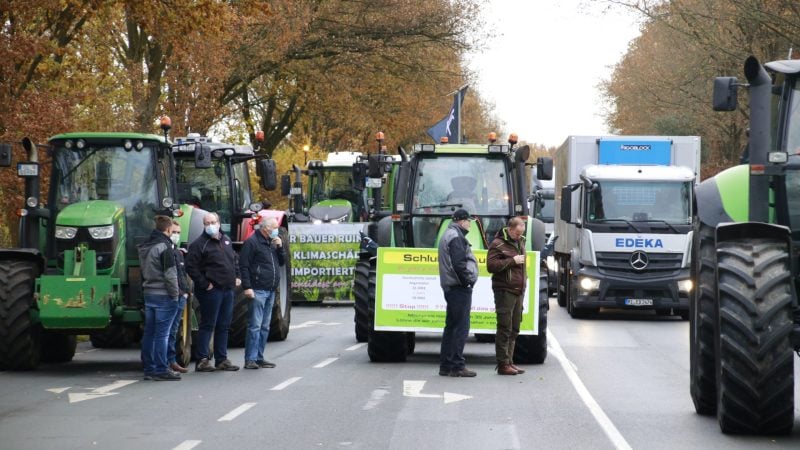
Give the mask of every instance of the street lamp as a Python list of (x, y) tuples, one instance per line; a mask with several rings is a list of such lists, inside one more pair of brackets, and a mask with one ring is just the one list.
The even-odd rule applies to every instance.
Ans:
[(304, 166), (308, 165), (307, 164), (307, 158), (310, 148), (311, 147), (307, 144), (303, 146), (304, 158)]

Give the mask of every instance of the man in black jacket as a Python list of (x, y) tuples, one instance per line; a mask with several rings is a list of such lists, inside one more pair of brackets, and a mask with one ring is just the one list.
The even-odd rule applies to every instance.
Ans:
[(252, 299), (249, 305), (249, 318), (245, 348), (245, 369), (274, 368), (275, 364), (264, 359), (264, 351), (270, 328), (271, 316), (275, 297), (275, 293), (280, 281), (280, 266), (284, 266), (285, 258), (282, 240), (279, 236), (278, 223), (275, 218), (266, 218), (258, 230), (245, 241), (240, 253), (240, 266), (242, 278), (242, 286), (245, 296)]
[[(203, 217), (204, 233), (191, 243), (186, 260), (186, 269), (194, 284), (194, 292), (200, 304), (200, 325), (198, 333), (197, 353), (198, 361), (195, 371), (204, 372), (212, 372), (216, 370), (237, 371), (239, 367), (231, 363), (227, 357), (227, 344), (234, 303), (234, 289), (241, 283), (236, 253), (233, 248), (231, 240), (220, 231), (220, 224), (218, 214), (211, 212)], [(214, 336), (214, 351), (215, 367), (210, 364), (209, 346), (212, 332)]]

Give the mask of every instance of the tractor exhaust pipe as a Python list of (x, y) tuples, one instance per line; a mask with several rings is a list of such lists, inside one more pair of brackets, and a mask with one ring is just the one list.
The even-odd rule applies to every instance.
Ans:
[[(749, 83), (750, 97), (750, 134), (748, 143), (750, 163), (751, 167), (758, 165), (764, 167), (767, 163), (770, 144), (771, 113), (770, 109), (772, 90), (772, 80), (757, 58), (750, 56), (744, 63), (744, 74)], [(751, 169), (749, 184), (749, 220), (756, 222), (768, 222), (768, 213), (769, 177), (763, 174), (763, 170), (756, 176)]]
[[(25, 214), (20, 217), (20, 247), (38, 249), (39, 247), (39, 217), (40, 179), (38, 175), (36, 176), (25, 176)], [(26, 152), (28, 162), (38, 164), (38, 150), (36, 145), (26, 136), (22, 141), (22, 145)]]

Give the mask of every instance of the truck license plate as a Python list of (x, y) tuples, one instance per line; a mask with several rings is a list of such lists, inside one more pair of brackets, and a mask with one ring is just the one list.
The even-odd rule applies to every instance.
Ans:
[(625, 304), (631, 306), (652, 306), (653, 304), (653, 300), (651, 299), (642, 299), (630, 298), (625, 300)]

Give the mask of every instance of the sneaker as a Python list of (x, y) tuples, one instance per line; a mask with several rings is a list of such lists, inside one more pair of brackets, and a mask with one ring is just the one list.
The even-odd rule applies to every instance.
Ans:
[(452, 370), (449, 374), (449, 376), (454, 377), (474, 377), (478, 374), (477, 373), (466, 368), (464, 368), (460, 369)]
[(259, 360), (261, 361), (257, 361), (258, 366), (262, 368), (275, 368), (276, 366), (276, 364), (269, 361), (263, 360)]
[(237, 371), (241, 368), (240, 367), (233, 364), (227, 359), (226, 359), (216, 364), (216, 370), (229, 371)]
[(170, 364), (169, 368), (173, 371), (179, 373), (187, 373), (188, 369), (185, 368), (180, 365), (176, 362), (174, 362)]
[(179, 374), (172, 372), (168, 372), (160, 374), (153, 375), (152, 379), (156, 381), (177, 381), (181, 380), (181, 376)]
[(216, 370), (211, 364), (208, 358), (203, 358), (197, 363), (196, 367), (196, 371), (199, 372), (212, 372)]
[(252, 361), (246, 361), (244, 367), (246, 369), (259, 369), (259, 364), (258, 364), (254, 361), (250, 360)]

